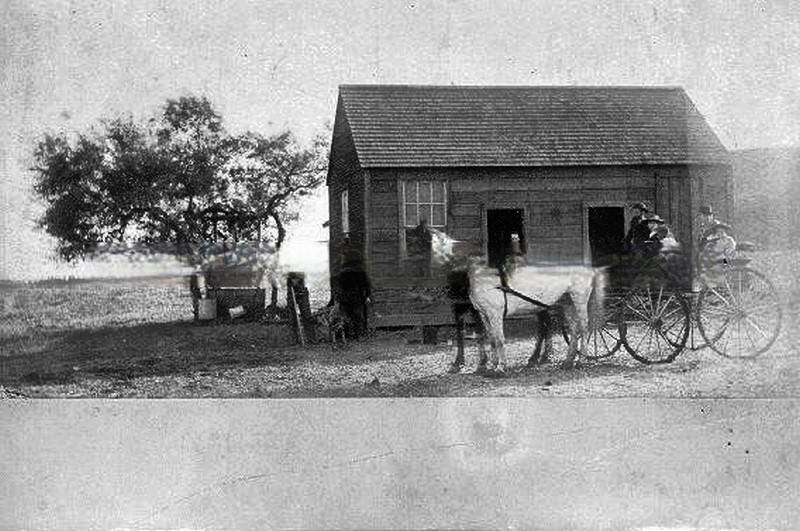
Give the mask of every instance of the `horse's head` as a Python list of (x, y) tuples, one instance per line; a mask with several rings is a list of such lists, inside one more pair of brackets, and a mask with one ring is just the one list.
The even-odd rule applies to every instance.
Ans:
[(439, 230), (430, 227), (426, 227), (431, 237), (431, 257), (433, 262), (439, 266), (444, 266), (451, 263), (455, 256), (454, 247), (458, 241)]
[(437, 229), (427, 227), (427, 230), (430, 235), (431, 255), (431, 260), (433, 264), (439, 267), (444, 267), (452, 269), (468, 269), (470, 265), (473, 261), (483, 263), (484, 259), (479, 255), (481, 254), (479, 246), (467, 241), (458, 240)]

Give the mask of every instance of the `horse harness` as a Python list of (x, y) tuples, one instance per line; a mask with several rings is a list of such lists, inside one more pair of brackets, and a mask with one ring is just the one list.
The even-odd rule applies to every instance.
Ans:
[(504, 270), (501, 270), (500, 279), (501, 277), (501, 285), (496, 288), (503, 292), (504, 298), (504, 308), (503, 317), (506, 318), (508, 313), (508, 293), (527, 302), (543, 309), (549, 309), (551, 306), (522, 293), (512, 288), (508, 284), (508, 276)]

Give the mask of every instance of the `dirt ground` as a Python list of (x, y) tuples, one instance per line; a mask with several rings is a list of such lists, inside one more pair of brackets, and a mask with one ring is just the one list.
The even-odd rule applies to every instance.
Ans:
[(643, 366), (622, 352), (600, 362), (588, 362), (571, 371), (557, 365), (566, 350), (562, 341), (557, 339), (554, 363), (534, 369), (525, 367), (533, 339), (519, 336), (508, 342), (508, 376), (498, 380), (473, 374), (478, 351), (474, 342), (468, 342), (467, 365), (460, 375), (446, 372), (456, 350), (444, 332), (438, 345), (422, 345), (420, 331), (380, 332), (365, 340), (335, 349), (324, 343), (304, 348), (295, 345), (288, 327), (276, 324), (244, 323), (201, 325), (191, 322), (191, 306), (181, 280), (147, 280), (4, 287), (0, 334), (0, 397), (177, 397), (326, 397), (405, 396), (716, 397), (800, 397), (800, 354), (797, 341), (800, 322), (800, 293), (797, 289), (797, 253), (762, 255), (761, 265), (779, 287), (784, 314), (783, 332), (771, 350), (753, 360), (729, 360), (707, 350), (685, 350), (671, 365)]

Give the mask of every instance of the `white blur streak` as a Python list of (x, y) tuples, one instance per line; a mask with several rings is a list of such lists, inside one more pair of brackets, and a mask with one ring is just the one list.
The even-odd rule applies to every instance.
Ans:
[[(669, 527), (661, 526), (647, 526), (649, 527), (636, 528), (631, 531), (742, 531), (732, 528), (701, 527), (689, 526)], [(773, 530), (765, 530), (768, 531), (775, 531)]]
[(157, 528), (114, 528), (110, 531), (215, 531), (213, 530), (204, 529), (184, 528), (167, 529)]

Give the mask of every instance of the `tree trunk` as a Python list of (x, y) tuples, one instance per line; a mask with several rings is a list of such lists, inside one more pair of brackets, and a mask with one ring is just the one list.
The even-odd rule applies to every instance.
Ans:
[[(286, 230), (278, 215), (276, 214), (270, 214), (276, 224), (278, 234), (276, 244), (276, 253), (279, 252), (286, 236)], [(272, 285), (270, 300), (270, 308), (276, 308), (278, 303), (278, 286)]]

